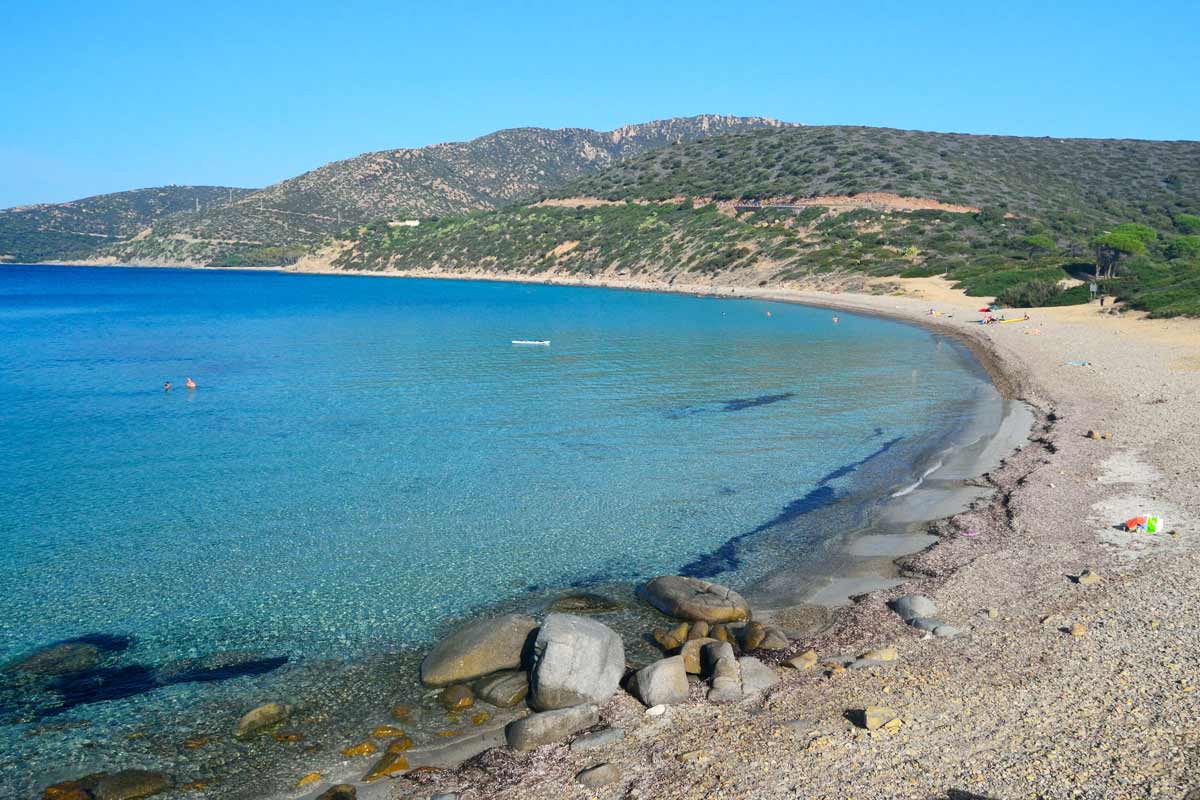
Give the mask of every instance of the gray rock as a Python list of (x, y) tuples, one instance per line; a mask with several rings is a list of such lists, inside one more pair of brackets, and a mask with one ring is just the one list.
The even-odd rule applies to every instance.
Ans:
[(460, 800), (460, 795), (457, 793), (439, 793), (430, 797), (430, 800)]
[(275, 702), (270, 702), (259, 706), (244, 715), (237, 723), (234, 734), (235, 738), (242, 739), (249, 738), (273, 726), (283, 722), (290, 716), (291, 708), (286, 704)]
[[(723, 654), (713, 663), (712, 671), (711, 688), (706, 696), (710, 702), (737, 702), (742, 698), (743, 694), (742, 682), (739, 663), (732, 655)], [(712, 652), (717, 653), (723, 652), (715, 646)]]
[(933, 631), (934, 636), (941, 638), (956, 638), (962, 634), (961, 630), (953, 626), (945, 624), (940, 624)]
[(533, 667), (531, 672), (529, 701), (531, 706), (540, 711), (566, 708), (584, 703), (602, 704), (616, 692), (625, 669), (624, 648), (620, 636), (598, 621), (567, 614), (551, 614), (544, 621), (534, 643)]
[(592, 788), (608, 785), (620, 779), (621, 775), (619, 768), (612, 764), (606, 763), (582, 770), (576, 777), (579, 783)]
[(524, 671), (505, 671), (482, 678), (474, 684), (475, 692), (479, 699), (492, 705), (503, 708), (510, 708), (515, 706), (525, 699), (529, 690), (529, 674)]
[(570, 746), (571, 751), (586, 751), (609, 746), (624, 739), (627, 734), (622, 728), (608, 728), (593, 733), (585, 734), (575, 739)]
[(634, 677), (633, 686), (635, 693), (647, 707), (659, 705), (668, 705), (686, 701), (688, 697), (688, 682), (683, 656), (675, 655), (655, 662), (639, 670)]
[(743, 696), (748, 696), (767, 690), (779, 682), (779, 678), (774, 669), (764, 664), (755, 657), (744, 656), (738, 660), (740, 670)]
[(764, 639), (758, 645), (759, 649), (768, 650), (786, 650), (790, 645), (790, 641), (778, 627), (770, 626), (766, 628)]
[(459, 629), (436, 645), (423, 660), (420, 669), (422, 683), (432, 687), (442, 687), (471, 680), (503, 670), (519, 668), (531, 634), (538, 626), (532, 617), (516, 614), (506, 614), (498, 617), (477, 620)]
[(639, 594), (653, 606), (667, 615), (686, 620), (701, 620), (712, 623), (720, 623), (746, 620), (750, 619), (750, 609), (746, 600), (737, 593), (726, 587), (696, 578), (677, 576), (660, 576), (650, 581), (639, 590)]
[(492, 748), (503, 747), (506, 743), (506, 726), (512, 723), (512, 719), (490, 722), (479, 728), (449, 739), (431, 743), (404, 751), (403, 754), (407, 761), (409, 769), (433, 768), (444, 769), (456, 768), (464, 762)]
[(127, 769), (107, 776), (101, 779), (92, 791), (92, 796), (97, 800), (134, 800), (154, 796), (174, 786), (171, 777), (161, 772), (136, 769)]
[(599, 710), (597, 706), (588, 704), (576, 706), (534, 714), (511, 723), (505, 728), (505, 735), (508, 746), (516, 751), (527, 751), (543, 745), (559, 741), (576, 732), (597, 724), (599, 720)]
[(911, 594), (893, 600), (889, 605), (893, 611), (906, 621), (919, 617), (929, 617), (937, 614), (937, 605), (929, 598), (923, 595)]
[(731, 644), (726, 642), (717, 642), (704, 645), (701, 650), (701, 674), (712, 674), (715, 666), (721, 659), (727, 658), (731, 660), (735, 658), (733, 649)]
[(932, 632), (938, 627), (944, 624), (939, 620), (929, 617), (917, 617), (907, 621), (909, 625), (919, 630), (928, 632)]

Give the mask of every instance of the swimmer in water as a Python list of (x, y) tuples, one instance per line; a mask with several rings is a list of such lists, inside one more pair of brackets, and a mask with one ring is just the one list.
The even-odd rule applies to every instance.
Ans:
[(192, 378), (188, 377), (186, 380), (185, 385), (188, 390), (194, 390), (198, 387)]
[(834, 324), (838, 324), (839, 322), (839, 317), (835, 315), (835, 316), (831, 317)]
[(172, 386), (171, 382), (167, 381), (166, 383), (165, 381), (163, 387), (164, 391), (170, 391), (172, 387)]

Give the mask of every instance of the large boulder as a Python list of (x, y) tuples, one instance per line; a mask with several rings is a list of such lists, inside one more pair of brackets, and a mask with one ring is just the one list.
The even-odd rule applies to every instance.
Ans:
[(653, 606), (665, 614), (679, 619), (704, 621), (712, 623), (721, 623), (748, 620), (750, 616), (750, 609), (746, 600), (729, 588), (696, 578), (677, 576), (661, 576), (650, 581), (640, 589), (640, 595)]
[(477, 620), (459, 629), (436, 645), (426, 656), (420, 667), (421, 681), (429, 687), (441, 687), (469, 681), (502, 670), (512, 670), (520, 667), (531, 633), (538, 627), (533, 617), (517, 614), (506, 614), (498, 617)]
[(153, 796), (174, 786), (171, 777), (161, 772), (136, 769), (127, 769), (109, 775), (101, 779), (92, 791), (95, 800), (136, 800)]
[(891, 601), (889, 605), (895, 613), (907, 622), (915, 618), (932, 617), (937, 614), (937, 607), (933, 600), (923, 595), (909, 594)]
[(662, 659), (644, 667), (635, 674), (632, 687), (640, 700), (648, 707), (674, 704), (687, 701), (689, 688), (684, 660), (681, 654), (667, 658)]
[(603, 704), (616, 692), (625, 669), (624, 650), (621, 638), (605, 625), (594, 620), (567, 614), (551, 614), (544, 621), (535, 640), (530, 684), (529, 703), (535, 710), (544, 711), (569, 707), (586, 703)]
[(546, 744), (557, 742), (576, 732), (595, 725), (599, 722), (599, 710), (597, 706), (588, 704), (575, 706), (534, 714), (508, 724), (505, 730), (506, 741), (509, 747), (518, 751), (527, 751)]

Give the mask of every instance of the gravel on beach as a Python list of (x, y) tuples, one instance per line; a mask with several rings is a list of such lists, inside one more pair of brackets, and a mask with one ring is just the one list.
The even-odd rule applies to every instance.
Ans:
[[(794, 643), (786, 658), (814, 648), (821, 659), (811, 670), (781, 669), (781, 682), (756, 702), (716, 706), (693, 699), (654, 717), (622, 692), (601, 711), (602, 722), (628, 733), (597, 751), (554, 744), (523, 755), (491, 750), (452, 772), (413, 775), (390, 783), (387, 796), (411, 799), (455, 791), (463, 798), (947, 798), (1169, 798), (1200, 797), (1200, 514), (1200, 320), (1157, 321), (1101, 312), (1097, 305), (1030, 310), (1031, 321), (1014, 325), (975, 326), (977, 299), (964, 298), (938, 279), (903, 280), (904, 295), (850, 295), (738, 287), (736, 295), (816, 304), (907, 319), (967, 336), (1004, 391), (1032, 403), (1039, 416), (1030, 444), (985, 478), (996, 490), (992, 499), (933, 527), (941, 543), (901, 561), (907, 584), (858, 598), (820, 638)], [(910, 591), (933, 597), (941, 619), (963, 632), (957, 639), (938, 638), (906, 625), (885, 603)], [(819, 666), (828, 658), (894, 645), (899, 658), (881, 667), (828, 672)], [(1118, 523), (1150, 512), (1165, 517), (1165, 533), (1125, 532)], [(855, 721), (868, 706), (890, 709), (900, 720), (869, 732)], [(603, 763), (615, 765), (613, 782), (592, 787), (576, 781), (577, 774)], [(1112, 434), (1110, 439), (1088, 438), (1089, 429)], [(718, 287), (675, 287), (679, 291), (715, 291)], [(1077, 582), (1086, 569), (1100, 578)]]

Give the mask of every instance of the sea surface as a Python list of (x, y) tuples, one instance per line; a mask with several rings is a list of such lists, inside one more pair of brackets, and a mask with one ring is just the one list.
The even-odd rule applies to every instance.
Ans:
[[(59, 641), (84, 637), (104, 658), (83, 675), (47, 679), (0, 666), (0, 796), (23, 796), (49, 781), (100, 768), (165, 766), (181, 779), (226, 781), (212, 796), (234, 796), (241, 769), (267, 774), (271, 755), (243, 748), (182, 750), (182, 740), (208, 731), (226, 739), (238, 712), (274, 696), (321, 698), (327, 716), (349, 732), (362, 708), (396, 699), (373, 681), (395, 681), (446, 623), (494, 606), (529, 607), (564, 589), (626, 584), (681, 571), (741, 586), (787, 564), (820, 558), (822, 537), (854, 525), (880, 499), (911, 485), (993, 389), (964, 347), (927, 329), (875, 318), (768, 302), (568, 287), (226, 271), (0, 266), (0, 586), (0, 665)], [(324, 753), (345, 745), (333, 724), (309, 737)], [(550, 346), (512, 345), (512, 339), (550, 340)], [(792, 534), (759, 537), (784, 524)]]

